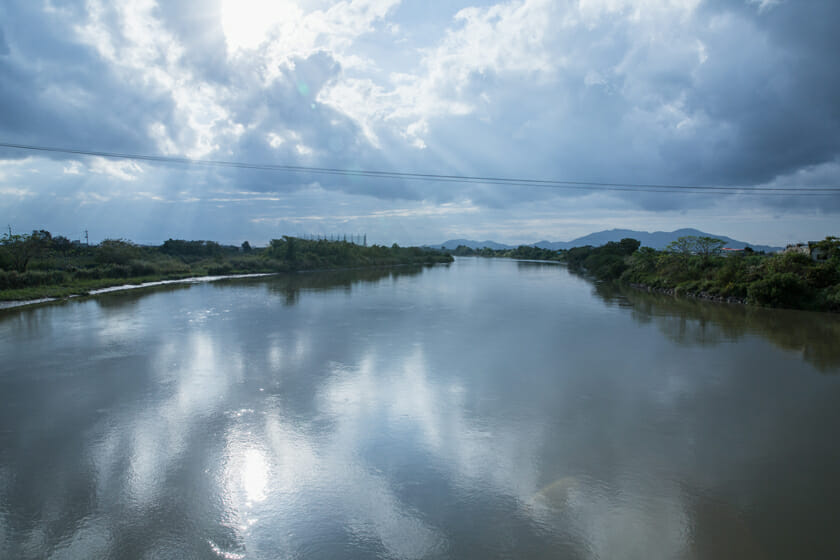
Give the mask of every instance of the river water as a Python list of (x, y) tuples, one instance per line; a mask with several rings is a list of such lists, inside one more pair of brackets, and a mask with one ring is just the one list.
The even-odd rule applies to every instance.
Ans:
[(831, 558), (840, 553), (836, 508), (840, 498), (840, 320), (834, 315), (758, 309), (685, 300), (592, 284), (557, 264), (459, 258), (452, 266), (304, 274), (151, 289), (0, 312), (0, 558), (476, 558), (714, 558)]

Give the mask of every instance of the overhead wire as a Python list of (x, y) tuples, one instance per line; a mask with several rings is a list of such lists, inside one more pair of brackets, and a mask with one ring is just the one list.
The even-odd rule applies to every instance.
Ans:
[(695, 185), (619, 182), (605, 182), (464, 175), (324, 167), (202, 159), (170, 156), (126, 153), (4, 142), (0, 142), (0, 148), (105, 158), (110, 159), (123, 159), (158, 163), (216, 167), (353, 177), (361, 177), (444, 183), (479, 184), (595, 191), (641, 192), (660, 193), (697, 193), (775, 196), (834, 196), (840, 193), (840, 185), (805, 185), (781, 187), (766, 187), (750, 185)]

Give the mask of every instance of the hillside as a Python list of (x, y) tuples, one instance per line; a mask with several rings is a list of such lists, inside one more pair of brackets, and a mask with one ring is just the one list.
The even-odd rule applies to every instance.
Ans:
[(449, 250), (453, 250), (460, 246), (465, 246), (472, 249), (489, 248), (495, 250), (511, 249), (515, 246), (503, 244), (488, 240), (486, 241), (478, 241), (466, 239), (452, 239), (454, 240), (449, 240), (439, 245), (431, 245), (431, 247), (437, 248), (441, 247)]
[[(628, 237), (640, 241), (642, 246), (649, 247), (660, 250), (665, 248), (670, 243), (683, 236), (712, 237), (723, 240), (727, 247), (739, 249), (749, 246), (756, 251), (774, 252), (781, 251), (781, 247), (758, 245), (733, 239), (727, 236), (704, 232), (693, 228), (684, 228), (669, 232), (651, 232), (623, 229), (606, 230), (593, 233), (568, 241), (539, 241), (530, 245), (541, 248), (555, 250), (586, 246), (600, 246), (612, 241), (616, 242)], [(440, 245), (434, 246), (453, 250), (461, 245), (476, 249), (487, 247), (493, 249), (510, 249), (514, 247), (492, 241), (477, 241), (465, 239), (456, 239), (447, 241)]]

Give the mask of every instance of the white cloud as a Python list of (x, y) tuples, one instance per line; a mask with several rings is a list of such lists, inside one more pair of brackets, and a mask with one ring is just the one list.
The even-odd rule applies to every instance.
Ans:
[[(664, 94), (654, 92), (655, 83), (648, 81), (652, 73), (669, 71), (690, 72), (685, 58), (690, 55), (694, 64), (705, 62), (709, 57), (702, 42), (683, 28), (674, 28), (673, 21), (686, 21), (697, 7), (699, 0), (652, 0), (640, 3), (627, 0), (582, 0), (578, 3), (561, 4), (544, 0), (524, 0), (501, 3), (486, 8), (470, 7), (457, 12), (450, 28), (439, 43), (423, 49), (418, 69), (412, 72), (391, 73), (386, 82), (368, 77), (340, 76), (320, 92), (317, 100), (346, 114), (359, 124), (366, 138), (378, 148), (382, 132), (391, 131), (419, 149), (427, 147), (431, 122), (447, 117), (472, 115), (489, 122), (484, 112), (496, 110), (489, 92), (503, 87), (506, 92), (519, 86), (524, 103), (533, 89), (553, 86), (559, 97), (569, 88), (564, 81), (576, 74), (586, 86), (602, 86), (613, 92), (612, 80), (625, 81), (624, 95), (662, 105), (673, 102)], [(627, 43), (624, 51), (615, 49), (622, 41)], [(600, 58), (602, 51), (617, 59)]]
[(280, 0), (221, 0), (221, 22), (228, 48), (231, 53), (241, 50), (254, 49), (266, 40), (269, 31), (273, 26), (287, 22), (299, 21), (304, 12), (293, 2)]
[(179, 149), (171, 135), (169, 133), (166, 125), (161, 122), (154, 122), (149, 125), (148, 130), (149, 137), (155, 140), (159, 152), (164, 155), (176, 155), (179, 153)]
[(631, 22), (634, 22), (662, 14), (675, 15), (681, 18), (687, 18), (696, 8), (700, 4), (700, 0), (579, 0), (579, 13), (584, 19), (591, 20), (606, 16), (619, 15)]
[(111, 160), (100, 157), (93, 157), (89, 168), (92, 173), (106, 175), (124, 181), (135, 181), (139, 175), (143, 173), (143, 169), (137, 162), (130, 160)]
[[(368, 78), (340, 77), (319, 93), (318, 101), (337, 109), (354, 119), (360, 126), (368, 140), (379, 147), (377, 128), (391, 127), (410, 144), (420, 149), (427, 147), (424, 140), (430, 119), (447, 116), (463, 116), (475, 111), (476, 95), (466, 90), (475, 77), (492, 74), (516, 75), (523, 79), (541, 79), (544, 74), (550, 74), (563, 64), (563, 59), (548, 49), (546, 43), (551, 23), (552, 3), (544, 0), (529, 0), (495, 5), (489, 8), (465, 8), (455, 15), (455, 28), (448, 30), (440, 44), (421, 51), (420, 71), (413, 73), (392, 73), (386, 86)], [(478, 92), (478, 99), (489, 99), (484, 92)]]
[(395, 218), (424, 218), (473, 214), (480, 212), (480, 208), (469, 201), (457, 203), (432, 204), (425, 202), (415, 206), (377, 210), (372, 210), (366, 213), (342, 214), (336, 209), (331, 209), (330, 213), (306, 215), (293, 214), (284, 216), (258, 217), (250, 219), (253, 223), (274, 224), (288, 222), (292, 223), (321, 222), (327, 221), (341, 223), (364, 220), (377, 220)]
[(106, 203), (111, 201), (113, 197), (98, 192), (90, 191), (81, 191), (75, 194), (75, 197), (81, 206), (85, 206)]
[(243, 7), (241, 2), (223, 4), (223, 24), (229, 48), (229, 56), (238, 62), (252, 63), (256, 57), (265, 85), (281, 77), (285, 70), (294, 69), (294, 58), (306, 58), (319, 51), (328, 53), (345, 68), (362, 68), (372, 64), (368, 59), (349, 51), (358, 38), (374, 30), (375, 23), (382, 21), (401, 0), (350, 0), (331, 4), (329, 8), (306, 10), (293, 1), (273, 2), (250, 0)]
[(295, 144), (295, 150), (299, 156), (309, 156), (313, 154), (313, 150), (309, 147), (304, 144)]
[(358, 123), (365, 138), (375, 147), (381, 147), (375, 130), (378, 125), (389, 117), (389, 113), (396, 109), (397, 100), (395, 94), (386, 92), (384, 87), (376, 84), (370, 79), (345, 78), (336, 82), (320, 92), (317, 98), (318, 102), (331, 106), (351, 118)]
[(286, 141), (283, 137), (277, 134), (272, 132), (267, 135), (266, 139), (268, 143), (271, 147), (276, 149), (282, 145)]
[(774, 7), (782, 3), (783, 0), (746, 0), (751, 4), (757, 4), (759, 13), (761, 13)]
[(83, 167), (81, 163), (77, 161), (71, 161), (68, 165), (63, 168), (63, 173), (69, 175), (81, 175)]
[(4, 181), (11, 177), (16, 177), (20, 175), (20, 170), (33, 164), (35, 160), (29, 156), (25, 158), (16, 160), (0, 160), (0, 181)]
[[(155, 15), (157, 4), (154, 0), (142, 0), (126, 3), (119, 3), (107, 8), (98, 0), (88, 0), (88, 21), (75, 27), (75, 31), (81, 41), (93, 47), (104, 60), (108, 61), (120, 76), (135, 87), (148, 92), (150, 96), (169, 98), (174, 104), (178, 130), (169, 130), (162, 122), (150, 125), (149, 133), (158, 143), (159, 150), (164, 154), (183, 153), (188, 157), (199, 158), (217, 150), (222, 139), (232, 140), (242, 133), (242, 126), (234, 121), (225, 106), (229, 94), (224, 87), (199, 79), (183, 62), (184, 48)], [(116, 28), (110, 25), (108, 19), (111, 9), (119, 22)]]
[(15, 187), (0, 186), (0, 195), (4, 196), (20, 198), (24, 198), (33, 196), (35, 194), (30, 189)]
[(30, 165), (36, 161), (35, 158), (29, 157), (18, 159), (8, 159), (0, 160), (0, 168), (10, 168), (21, 167), (25, 166)]

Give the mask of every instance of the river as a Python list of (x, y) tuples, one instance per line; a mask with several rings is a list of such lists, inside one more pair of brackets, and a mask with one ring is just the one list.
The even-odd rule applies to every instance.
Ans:
[(0, 312), (0, 558), (408, 558), (592, 558), (617, 559), (830, 558), (840, 554), (835, 505), (840, 502), (840, 317), (826, 314), (760, 309), (687, 300), (594, 284), (556, 264), (463, 258), (444, 266), (302, 274), (147, 289)]

